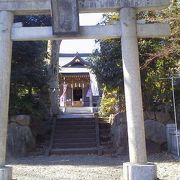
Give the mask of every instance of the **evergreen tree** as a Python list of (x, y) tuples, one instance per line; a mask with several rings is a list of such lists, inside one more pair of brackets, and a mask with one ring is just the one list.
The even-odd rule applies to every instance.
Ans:
[[(174, 0), (171, 6), (167, 9), (160, 12), (142, 12), (137, 15), (139, 19), (145, 19), (146, 23), (162, 22), (167, 21), (170, 23), (172, 31), (170, 38), (144, 39), (139, 39), (140, 66), (142, 81), (143, 97), (144, 110), (161, 110), (167, 111), (171, 104), (172, 95), (171, 90), (171, 86), (170, 82), (160, 78), (165, 78), (171, 75), (176, 74), (179, 57), (180, 53), (179, 51), (180, 47), (179, 36), (180, 38), (179, 29), (180, 19), (179, 10), (180, 6), (178, 2)], [(98, 41), (100, 44), (100, 51), (96, 50), (92, 59), (92, 68), (97, 77), (101, 86), (103, 90), (107, 90), (111, 93), (114, 89), (118, 89), (120, 87), (120, 83), (123, 79), (122, 76), (122, 66), (120, 50), (121, 48), (120, 43), (120, 39), (109, 39), (107, 40)], [(118, 13), (110, 13), (104, 15), (104, 21), (100, 24), (112, 24), (120, 18)]]
[[(45, 57), (47, 57), (47, 42), (43, 41), (38, 41), (34, 42), (13, 42), (12, 65), (11, 75), (10, 104), (10, 114), (34, 114), (37, 116), (42, 117), (47, 108), (44, 104), (47, 104), (48, 96), (47, 78), (46, 67)], [(50, 25), (50, 17), (44, 16), (15, 16), (15, 22), (23, 22), (23, 26), (44, 26)]]

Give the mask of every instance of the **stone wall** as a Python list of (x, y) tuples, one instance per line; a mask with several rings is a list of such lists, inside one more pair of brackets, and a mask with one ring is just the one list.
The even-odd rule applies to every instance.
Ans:
[(149, 111), (145, 111), (144, 114), (144, 119), (147, 120), (147, 119), (150, 120), (156, 120), (164, 124), (167, 124), (172, 122), (173, 121), (171, 117), (170, 113), (164, 112), (157, 112)]
[[(159, 112), (155, 114), (154, 112), (146, 112), (144, 113), (145, 117), (145, 127), (146, 141), (147, 151), (150, 153), (159, 152), (163, 150), (166, 150), (167, 146), (166, 128), (166, 124), (173, 121), (172, 120), (170, 114)], [(116, 153), (119, 154), (128, 153), (128, 139), (127, 130), (126, 113), (119, 113), (110, 118), (111, 128), (111, 135), (113, 143), (113, 147)]]
[(34, 150), (35, 148), (36, 143), (35, 142), (35, 138), (32, 133), (30, 126), (31, 121), (31, 117), (27, 115), (18, 115), (10, 118), (10, 122), (8, 126), (7, 143), (7, 157), (9, 158), (13, 157), (26, 156), (28, 152)]
[(126, 154), (128, 151), (128, 138), (127, 129), (126, 114), (124, 113), (119, 113), (114, 116), (114, 117), (112, 116), (110, 120), (111, 126), (111, 134), (113, 145), (114, 150), (116, 154)]

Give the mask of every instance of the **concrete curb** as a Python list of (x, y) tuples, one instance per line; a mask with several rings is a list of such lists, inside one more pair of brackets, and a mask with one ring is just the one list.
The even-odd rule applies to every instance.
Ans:
[(5, 167), (0, 167), (0, 180), (12, 180), (12, 167), (8, 166), (3, 166)]
[(124, 163), (123, 166), (123, 179), (126, 180), (155, 180), (157, 177), (157, 169), (156, 165), (151, 163), (143, 164), (136, 164), (128, 163)]

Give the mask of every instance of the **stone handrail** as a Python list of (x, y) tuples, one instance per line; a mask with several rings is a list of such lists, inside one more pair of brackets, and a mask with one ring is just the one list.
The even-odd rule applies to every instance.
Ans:
[(102, 155), (102, 151), (100, 147), (100, 138), (99, 125), (98, 113), (94, 113), (95, 122), (96, 134), (96, 143), (98, 150), (98, 155)]
[(51, 134), (49, 146), (46, 152), (46, 155), (49, 156), (50, 155), (53, 144), (54, 137), (56, 125), (57, 118), (55, 115), (53, 118), (52, 116), (52, 121), (53, 121)]

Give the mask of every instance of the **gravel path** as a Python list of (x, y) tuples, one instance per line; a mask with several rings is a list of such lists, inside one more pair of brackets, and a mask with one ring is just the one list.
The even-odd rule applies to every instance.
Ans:
[[(129, 157), (125, 156), (111, 157), (110, 156), (80, 155), (73, 156), (67, 155), (69, 156), (52, 156), (48, 157), (44, 156), (35, 156), (14, 160), (9, 161), (9, 165), (13, 166), (13, 178), (20, 180), (122, 180), (122, 166), (123, 162), (127, 162)], [(164, 153), (160, 153), (162, 154), (157, 154), (149, 156), (149, 161), (153, 161), (157, 164), (158, 172), (158, 178), (162, 180), (180, 180), (177, 178), (178, 170), (180, 172), (180, 161), (174, 159), (171, 155)]]

